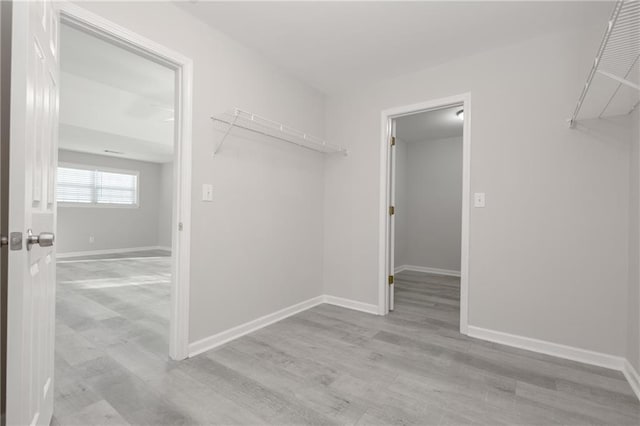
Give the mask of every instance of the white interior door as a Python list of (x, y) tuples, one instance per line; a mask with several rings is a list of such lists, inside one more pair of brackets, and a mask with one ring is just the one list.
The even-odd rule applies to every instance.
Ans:
[(395, 266), (395, 203), (396, 159), (396, 147), (395, 143), (396, 137), (396, 121), (395, 119), (391, 121), (391, 137), (392, 141), (390, 145), (390, 154), (389, 159), (390, 163), (389, 184), (389, 241), (389, 251), (388, 268), (390, 277), (389, 280), (389, 294), (388, 298), (389, 302), (389, 310), (394, 311), (394, 294), (395, 286), (394, 282)]
[[(7, 404), (6, 417), (8, 425), (50, 425), (53, 409), (53, 386), (55, 311), (55, 254), (53, 243), (55, 220), (55, 177), (57, 158), (57, 136), (59, 79), (58, 48), (58, 17), (50, 0), (40, 0), (36, 2), (13, 2), (13, 17), (9, 197), (9, 227), (11, 243), (8, 262), (7, 381)], [(17, 244), (18, 236), (22, 238), (21, 247)], [(29, 237), (29, 230), (35, 235)]]

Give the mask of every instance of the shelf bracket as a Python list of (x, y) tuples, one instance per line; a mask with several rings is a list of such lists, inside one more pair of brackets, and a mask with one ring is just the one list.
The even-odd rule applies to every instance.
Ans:
[(213, 155), (217, 154), (222, 146), (225, 140), (230, 133), (232, 129), (239, 117), (236, 110), (236, 113), (233, 119), (233, 120), (228, 123), (228, 126), (215, 149)]
[(616, 81), (622, 84), (640, 91), (640, 85), (638, 85), (628, 80), (608, 72), (601, 70), (596, 70), (597, 73), (607, 77)]

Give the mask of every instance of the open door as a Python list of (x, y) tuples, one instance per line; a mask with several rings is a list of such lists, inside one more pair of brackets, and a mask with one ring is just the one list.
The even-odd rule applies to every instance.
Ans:
[(55, 311), (55, 252), (53, 248), (55, 219), (55, 175), (56, 171), (59, 76), (58, 37), (58, 16), (50, 0), (34, 2), (13, 2), (12, 43), (9, 198), (9, 227), (7, 341), (7, 401), (6, 420), (8, 425), (49, 425), (53, 411), (53, 387)]
[(388, 264), (389, 278), (389, 284), (388, 289), (389, 293), (388, 297), (389, 303), (389, 311), (394, 311), (394, 290), (395, 286), (394, 282), (395, 266), (395, 197), (396, 165), (396, 119), (391, 120), (390, 139), (390, 152), (389, 159), (390, 163), (389, 184), (389, 248), (388, 252), (389, 254)]

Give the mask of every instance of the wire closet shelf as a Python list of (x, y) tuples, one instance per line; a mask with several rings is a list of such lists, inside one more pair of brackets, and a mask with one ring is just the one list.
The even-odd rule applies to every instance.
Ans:
[(230, 134), (234, 127), (249, 131), (315, 151), (327, 154), (340, 154), (347, 155), (348, 151), (344, 148), (337, 145), (331, 144), (322, 139), (275, 121), (237, 108), (211, 117), (212, 121), (221, 123), (226, 127), (222, 129), (223, 134), (214, 150), (214, 154), (218, 153), (224, 142)]
[(640, 52), (640, 1), (634, 0), (621, 0), (616, 2), (595, 58), (573, 113), (568, 121), (572, 129), (579, 120), (611, 117), (629, 114), (638, 107), (638, 92), (640, 88), (640, 70), (639, 66)]

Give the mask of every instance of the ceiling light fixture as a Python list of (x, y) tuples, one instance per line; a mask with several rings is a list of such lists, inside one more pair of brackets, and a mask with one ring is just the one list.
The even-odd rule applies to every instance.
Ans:
[(461, 120), (464, 120), (464, 110), (462, 109), (456, 112), (456, 116)]

